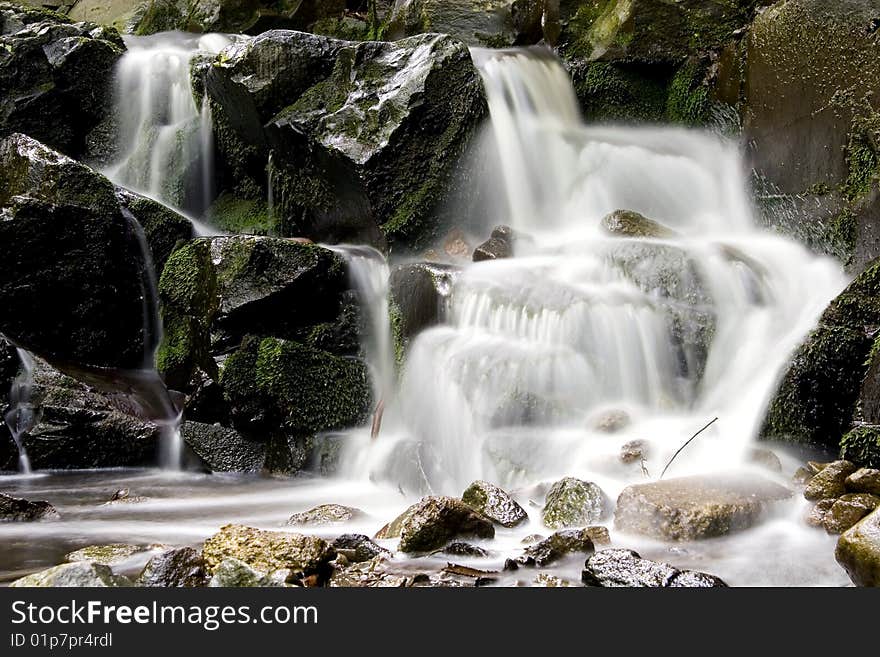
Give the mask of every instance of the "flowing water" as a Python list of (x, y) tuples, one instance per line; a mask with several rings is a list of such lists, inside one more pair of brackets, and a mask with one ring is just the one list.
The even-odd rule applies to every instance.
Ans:
[[(349, 261), (353, 286), (368, 306), (365, 352), (372, 368), (375, 396), (385, 403), (381, 431), (366, 427), (348, 432), (336, 477), (304, 476), (288, 480), (144, 471), (57, 474), (7, 480), (7, 489), (31, 498), (44, 496), (60, 506), (61, 522), (1, 527), (5, 576), (57, 562), (64, 550), (102, 541), (196, 543), (229, 521), (279, 529), (289, 515), (322, 503), (350, 504), (368, 512), (365, 519), (324, 532), (329, 536), (352, 530), (371, 534), (424, 493), (459, 495), (476, 478), (508, 487), (531, 515), (525, 527), (499, 530), (487, 560), (463, 561), (482, 568), (500, 567), (505, 557), (517, 555), (524, 535), (548, 532), (540, 523), (540, 505), (548, 484), (565, 475), (597, 482), (612, 499), (627, 485), (655, 479), (685, 440), (714, 417), (719, 419), (674, 460), (667, 477), (756, 468), (747, 460), (770, 396), (791, 354), (847, 280), (840, 265), (755, 225), (737, 144), (708, 133), (676, 128), (593, 127), (582, 124), (568, 76), (554, 59), (538, 51), (474, 51), (490, 104), (494, 167), (473, 174), (505, 200), (487, 220), (510, 224), (516, 232), (516, 258), (467, 265), (445, 292), (445, 322), (415, 337), (401, 371), (396, 370), (388, 322), (388, 267), (379, 254), (361, 247), (336, 247)], [(644, 556), (719, 575), (733, 585), (845, 585), (849, 580), (833, 559), (834, 539), (804, 524), (807, 503), (796, 496), (757, 527), (725, 538), (671, 545), (611, 530), (615, 546), (638, 549)], [(618, 209), (635, 210), (671, 229), (665, 238), (625, 238), (601, 230), (602, 217)], [(651, 449), (642, 463), (623, 464), (618, 457), (622, 445), (633, 440), (647, 440)], [(784, 472), (775, 478), (784, 483), (807, 455), (778, 448)], [(100, 505), (122, 486), (147, 499), (135, 504)], [(571, 559), (549, 570), (577, 580), (583, 559)], [(416, 568), (426, 562), (398, 557), (401, 567)], [(427, 561), (445, 564), (444, 555)]]
[(24, 474), (31, 474), (31, 465), (23, 441), (24, 435), (33, 427), (34, 419), (34, 411), (31, 405), (31, 394), (33, 383), (34, 363), (33, 359), (29, 353), (19, 348), (17, 353), (21, 368), (20, 372), (13, 382), (9, 393), (9, 409), (6, 413), (4, 418), (19, 452), (19, 471)]
[(194, 98), (190, 72), (194, 57), (200, 54), (216, 54), (231, 42), (230, 38), (219, 34), (195, 35), (178, 32), (167, 32), (145, 37), (124, 36), (127, 49), (116, 69), (116, 102), (118, 157), (104, 172), (113, 182), (148, 196), (191, 218), (199, 234), (217, 234), (214, 230), (192, 218), (205, 213), (213, 197), (213, 134), (209, 104), (202, 102), (199, 106)]

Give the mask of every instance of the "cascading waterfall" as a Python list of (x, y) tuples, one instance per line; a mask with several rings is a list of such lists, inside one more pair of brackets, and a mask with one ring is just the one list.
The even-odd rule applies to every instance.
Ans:
[[(582, 124), (569, 78), (551, 54), (543, 50), (477, 51), (473, 53), (487, 89), (498, 167), (480, 173), (486, 186), (503, 190), (508, 204), (497, 213), (520, 234), (515, 258), (470, 264), (454, 282), (446, 322), (419, 335), (410, 346), (395, 403), (386, 412), (398, 430), (372, 445), (362, 435), (351, 439), (345, 463), (346, 475), (390, 480), (409, 492), (458, 493), (475, 478), (509, 486), (524, 486), (567, 474), (598, 482), (610, 495), (645, 476), (640, 468), (622, 464), (617, 457), (622, 445), (637, 438), (652, 443), (644, 468), (654, 478), (685, 440), (714, 416), (720, 419), (675, 461), (669, 476), (742, 468), (775, 384), (790, 355), (846, 281), (839, 263), (815, 256), (795, 242), (755, 227), (737, 145), (710, 133), (675, 128), (589, 127)], [(665, 239), (621, 237), (602, 231), (602, 218), (617, 210), (635, 210), (675, 231)], [(607, 417), (629, 417), (611, 432), (603, 428)]]
[[(216, 34), (199, 36), (175, 32), (169, 32), (147, 37), (125, 37), (127, 51), (120, 60), (116, 74), (116, 114), (119, 118), (118, 135), (118, 158), (104, 172), (113, 182), (155, 199), (190, 217), (204, 213), (212, 199), (213, 173), (213, 135), (209, 103), (202, 101), (199, 107), (194, 97), (189, 74), (193, 58), (200, 53), (216, 54), (232, 41), (227, 36)], [(194, 220), (195, 229), (202, 234), (215, 234), (210, 228)]]
[(21, 370), (11, 386), (9, 399), (10, 407), (4, 418), (19, 452), (19, 471), (24, 474), (29, 474), (31, 470), (30, 461), (23, 440), (26, 433), (33, 427), (34, 419), (34, 412), (31, 403), (31, 395), (33, 383), (34, 363), (33, 359), (29, 353), (19, 348), (17, 353), (21, 366)]

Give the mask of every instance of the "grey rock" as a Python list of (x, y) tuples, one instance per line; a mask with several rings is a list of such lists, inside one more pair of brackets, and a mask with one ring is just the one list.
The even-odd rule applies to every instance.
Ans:
[(589, 525), (601, 520), (608, 512), (608, 501), (606, 495), (596, 484), (571, 477), (567, 477), (555, 483), (547, 494), (542, 517), (544, 524), (551, 528), (558, 528)]
[(499, 487), (484, 481), (476, 481), (467, 488), (462, 495), (462, 501), (476, 511), (499, 525), (510, 528), (517, 526), (528, 521), (528, 514), (509, 494)]
[(23, 577), (11, 583), (10, 587), (91, 587), (127, 587), (132, 586), (132, 582), (123, 576), (115, 575), (108, 566), (84, 561), (78, 561), (57, 566)]
[(722, 580), (712, 575), (690, 571), (681, 571), (668, 564), (650, 561), (642, 558), (635, 551), (620, 549), (611, 549), (598, 552), (587, 558), (581, 580), (589, 586), (616, 587), (639, 587), (654, 588), (677, 587), (710, 588), (727, 586)]

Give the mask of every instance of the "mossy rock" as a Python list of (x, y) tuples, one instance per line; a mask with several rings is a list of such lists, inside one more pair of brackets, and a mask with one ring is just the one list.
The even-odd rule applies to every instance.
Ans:
[(235, 558), (255, 569), (267, 572), (283, 569), (287, 569), (306, 574), (320, 573), (335, 555), (335, 551), (321, 538), (286, 532), (266, 531), (241, 525), (230, 524), (225, 526), (205, 541), (203, 554), (208, 574), (214, 574), (225, 558)]
[(496, 485), (483, 481), (475, 481), (462, 493), (462, 501), (476, 511), (499, 525), (510, 528), (515, 527), (529, 520), (525, 510), (505, 491)]
[(838, 542), (835, 554), (838, 563), (846, 570), (854, 584), (858, 586), (880, 586), (880, 509), (874, 511), (842, 535)]
[(239, 234), (264, 235), (280, 235), (279, 225), (267, 206), (265, 201), (261, 199), (247, 199), (239, 198), (228, 192), (220, 195), (214, 202), (208, 212), (210, 224), (223, 231)]
[(133, 585), (128, 578), (114, 574), (108, 566), (84, 561), (64, 564), (23, 577), (12, 582), (10, 587), (96, 587), (101, 588), (120, 587), (129, 587)]
[(484, 538), (494, 538), (495, 532), (492, 522), (487, 518), (479, 514), (461, 501), (452, 497), (430, 496), (422, 499), (379, 531), (375, 537), (383, 539), (400, 537), (399, 550), (408, 553), (428, 552), (442, 548), (452, 539), (473, 537)]
[(608, 512), (609, 502), (604, 492), (596, 484), (571, 477), (567, 477), (555, 483), (547, 493), (542, 518), (544, 524), (548, 527), (556, 529), (568, 527), (591, 525), (602, 519)]
[(70, 553), (65, 556), (66, 561), (71, 562), (79, 562), (84, 561), (108, 566), (112, 566), (125, 561), (136, 555), (149, 551), (151, 549), (145, 546), (119, 543), (114, 544), (96, 545), (87, 546)]

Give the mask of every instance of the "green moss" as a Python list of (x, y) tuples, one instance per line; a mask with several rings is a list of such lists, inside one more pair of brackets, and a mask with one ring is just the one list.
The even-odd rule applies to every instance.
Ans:
[(635, 121), (658, 122), (665, 118), (669, 77), (668, 68), (603, 62), (594, 62), (575, 73), (574, 82), (577, 94), (580, 99), (586, 119), (590, 121)]
[(281, 427), (295, 435), (311, 434), (320, 431), (352, 427), (366, 420), (370, 404), (370, 388), (365, 365), (360, 361), (340, 358), (295, 342), (269, 338), (246, 338), (239, 350), (229, 357), (221, 376), (224, 394), (233, 407), (233, 414), (244, 428), (260, 429)]
[(142, 36), (170, 30), (185, 29), (187, 25), (187, 18), (176, 0), (151, 0), (138, 24), (134, 31), (135, 35)]
[(667, 117), (672, 121), (689, 125), (701, 125), (706, 123), (710, 117), (711, 104), (708, 87), (704, 82), (705, 70), (698, 60), (690, 60), (683, 65), (674, 76), (669, 86), (666, 108)]
[(880, 115), (873, 115), (868, 119), (857, 119), (854, 123), (847, 150), (848, 177), (843, 189), (844, 194), (849, 201), (858, 201), (872, 191), (880, 177), (880, 155), (878, 155), (878, 142), (880, 142)]
[(239, 234), (266, 235), (275, 235), (278, 231), (278, 223), (274, 217), (270, 216), (266, 203), (260, 199), (252, 199), (240, 198), (231, 193), (226, 192), (220, 195), (212, 205), (209, 211), (210, 224), (224, 231)]
[(310, 31), (315, 34), (351, 41), (382, 40), (374, 36), (374, 32), (366, 22), (343, 18), (328, 17), (320, 20), (311, 26)]
[(863, 425), (854, 429), (845, 435), (841, 441), (840, 458), (850, 461), (863, 467), (880, 468), (880, 427), (873, 425)]

